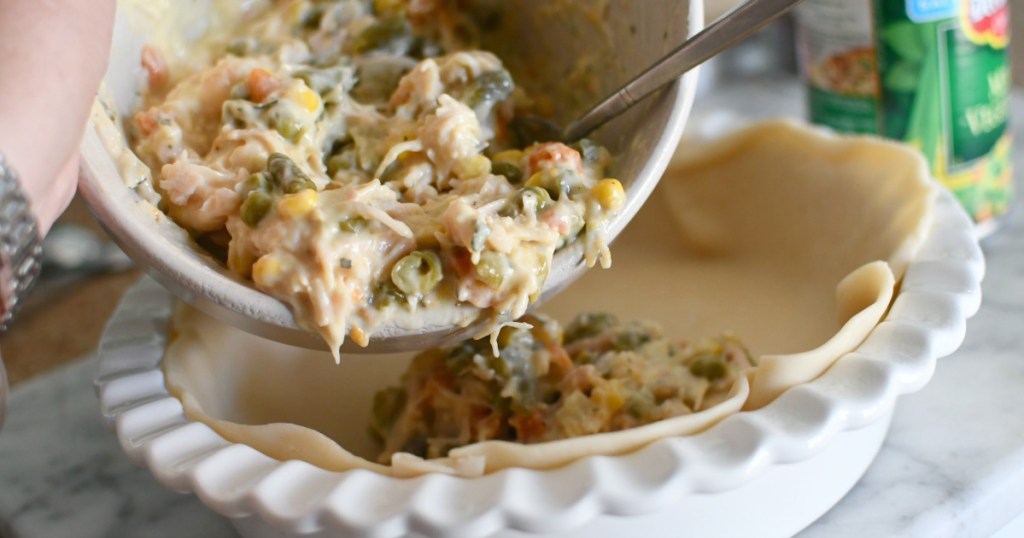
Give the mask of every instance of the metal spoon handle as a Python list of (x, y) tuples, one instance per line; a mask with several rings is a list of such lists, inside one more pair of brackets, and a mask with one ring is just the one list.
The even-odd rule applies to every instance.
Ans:
[(657, 90), (751, 34), (786, 12), (803, 0), (747, 0), (709, 25), (638, 76), (569, 125), (563, 134), (566, 140), (575, 141), (617, 116)]

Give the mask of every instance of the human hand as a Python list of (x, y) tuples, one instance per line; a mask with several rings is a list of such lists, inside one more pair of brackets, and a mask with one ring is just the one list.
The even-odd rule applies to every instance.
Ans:
[(41, 234), (45, 234), (73, 197), (78, 180), (78, 149), (95, 95), (107, 66), (116, 0), (0, 0), (0, 150), (20, 176), (23, 189), (36, 216)]

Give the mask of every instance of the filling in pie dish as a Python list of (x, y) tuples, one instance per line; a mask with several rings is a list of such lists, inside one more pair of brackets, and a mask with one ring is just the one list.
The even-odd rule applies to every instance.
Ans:
[(469, 340), (452, 347), (429, 350), (417, 356), (402, 377), (401, 385), (380, 391), (374, 401), (371, 431), (384, 445), (378, 461), (389, 464), (398, 452), (426, 458), (444, 458), (453, 449), (481, 441), (500, 440), (531, 444), (628, 429), (662, 420), (703, 411), (728, 399), (737, 378), (756, 363), (738, 339), (728, 334), (695, 342), (670, 340), (663, 337), (661, 327), (651, 322), (621, 322), (611, 313), (581, 314), (564, 329), (554, 320), (541, 316), (530, 316), (529, 327), (504, 327), (499, 334), (500, 353), (496, 356), (485, 342)]
[(486, 13), (460, 10), (454, 2), (342, 0), (296, 0), (257, 4), (236, 27), (212, 34), (199, 43), (211, 61), (187, 72), (169, 68), (168, 52), (152, 46), (144, 49), (142, 61), (148, 75), (143, 106), (130, 123), (132, 148), (152, 172), (152, 194), (167, 214), (232, 271), (251, 280), (257, 288), (289, 304), (299, 324), (320, 333), (336, 356), (346, 336), (364, 347), (375, 329), (397, 313), (455, 305), (476, 307), (497, 322), (520, 317), (541, 292), (555, 252), (575, 241), (582, 242), (586, 264), (610, 266), (605, 226), (626, 201), (622, 183), (605, 175), (611, 158), (606, 150), (586, 139), (569, 145), (554, 140), (532, 116), (543, 108), (518, 88), (498, 57), (478, 47)]

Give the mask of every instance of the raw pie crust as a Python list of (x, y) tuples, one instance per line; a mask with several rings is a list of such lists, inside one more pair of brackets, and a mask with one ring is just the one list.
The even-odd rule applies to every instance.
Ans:
[(473, 477), (511, 467), (545, 469), (561, 466), (586, 456), (628, 453), (661, 438), (700, 433), (730, 414), (763, 407), (787, 389), (817, 378), (840, 357), (856, 348), (884, 316), (910, 259), (916, 254), (929, 224), (935, 192), (922, 159), (905, 147), (871, 138), (843, 138), (786, 121), (761, 123), (711, 143), (685, 142), (654, 196), (614, 246), (616, 261), (612, 270), (590, 272), (542, 310), (564, 322), (580, 311), (613, 311), (623, 319), (652, 319), (664, 325), (666, 334), (691, 339), (733, 330), (759, 359), (759, 366), (734, 386), (730, 399), (714, 408), (628, 430), (531, 445), (491, 441), (454, 449), (447, 458), (429, 461), (399, 453), (388, 467), (371, 462), (373, 446), (366, 431), (373, 391), (393, 383), (411, 356), (350, 357), (337, 367), (327, 353), (287, 347), (240, 332), (184, 306), (176, 312), (164, 365), (168, 388), (183, 401), (187, 415), (210, 426), (230, 441), (246, 444), (280, 460), (298, 459), (330, 471), (364, 469), (404, 478), (434, 471)]

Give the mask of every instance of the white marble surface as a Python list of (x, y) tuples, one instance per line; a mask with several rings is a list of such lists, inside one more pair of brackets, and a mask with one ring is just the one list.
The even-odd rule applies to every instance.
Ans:
[[(920, 392), (900, 400), (887, 443), (863, 479), (840, 504), (802, 534), (800, 538), (988, 536), (1024, 511), (1024, 422), (1020, 419), (1024, 398), (1024, 212), (1017, 212), (1001, 232), (985, 244), (989, 262), (982, 309), (969, 325), (966, 343), (956, 354), (941, 361), (932, 382)], [(0, 523), (0, 533), (16, 538), (169, 537), (215, 538), (236, 536), (228, 523), (205, 509), (195, 498), (171, 493), (122, 455), (113, 434), (102, 427), (91, 382), (96, 362), (84, 360), (18, 387), (11, 398), (9, 419), (0, 437)], [(734, 113), (756, 116), (801, 113), (799, 93), (792, 81), (767, 82), (725, 89), (705, 98), (694, 119), (698, 122), (730, 122), (730, 115), (713, 112), (729, 104)], [(1024, 97), (1016, 99), (1017, 126), (1024, 126)], [(1006, 529), (1004, 538), (1024, 530), (1024, 524)], [(1018, 155), (1024, 155), (1024, 135), (1016, 143)], [(1024, 182), (1023, 165), (1016, 176)]]
[(1024, 510), (1024, 422), (1021, 418), (1024, 398), (1024, 212), (1017, 211), (1002, 234), (993, 237), (985, 243), (988, 265), (982, 309), (969, 323), (966, 342), (956, 354), (941, 360), (932, 381), (923, 390), (900, 401), (885, 445), (866, 475), (841, 503), (800, 536), (804, 538), (837, 538), (873, 536), (936, 537), (948, 536), (969, 537), (989, 536)]

